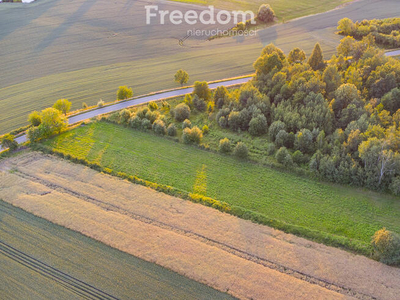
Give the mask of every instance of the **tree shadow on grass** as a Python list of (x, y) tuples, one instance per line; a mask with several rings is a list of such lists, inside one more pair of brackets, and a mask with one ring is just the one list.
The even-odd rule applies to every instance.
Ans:
[(50, 1), (45, 1), (32, 4), (14, 4), (20, 7), (13, 7), (7, 10), (0, 11), (0, 41), (2, 40), (15, 31), (25, 26), (29, 26), (33, 20), (37, 19), (44, 14), (50, 9), (56, 5), (60, 0), (54, 0)]
[(49, 46), (66, 31), (74, 24), (81, 19), (90, 8), (94, 5), (96, 1), (94, 0), (86, 0), (81, 6), (60, 25), (56, 28), (41, 41), (38, 46), (34, 49), (34, 53), (39, 53), (41, 52)]

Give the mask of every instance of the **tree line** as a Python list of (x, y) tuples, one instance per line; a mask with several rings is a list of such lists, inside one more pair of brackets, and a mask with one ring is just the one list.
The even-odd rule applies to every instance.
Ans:
[(392, 18), (380, 20), (375, 19), (373, 20), (364, 20), (360, 22), (354, 22), (348, 18), (344, 18), (338, 22), (338, 33), (343, 35), (350, 36), (358, 40), (360, 40), (365, 37), (369, 36), (373, 37), (378, 45), (389, 48), (396, 48), (400, 47), (400, 18)]

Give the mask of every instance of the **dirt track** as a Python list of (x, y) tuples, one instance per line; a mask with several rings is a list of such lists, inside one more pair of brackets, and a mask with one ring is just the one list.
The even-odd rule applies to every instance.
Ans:
[(331, 299), (348, 298), (371, 299), (397, 299), (400, 292), (400, 269), (389, 267), (361, 256), (357, 256), (338, 249), (324, 246), (225, 214), (213, 209), (159, 193), (147, 188), (129, 183), (53, 157), (35, 153), (26, 153), (19, 157), (0, 161), (0, 198), (6, 201), (53, 222), (72, 229), (134, 255), (169, 268), (179, 273), (241, 298), (266, 299)]

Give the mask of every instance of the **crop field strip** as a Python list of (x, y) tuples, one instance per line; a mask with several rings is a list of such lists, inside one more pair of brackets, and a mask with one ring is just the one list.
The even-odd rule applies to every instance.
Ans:
[[(98, 1), (89, 8), (89, 1), (45, 1), (25, 7), (27, 12), (31, 12), (23, 23), (19, 23), (20, 17), (17, 11), (12, 8), (0, 10), (0, 48), (5, 50), (0, 56), (0, 134), (24, 125), (29, 112), (51, 106), (57, 99), (67, 98), (73, 102), (73, 109), (80, 108), (83, 102), (93, 106), (101, 98), (107, 102), (115, 99), (115, 92), (118, 86), (125, 85), (132, 86), (136, 95), (174, 87), (173, 76), (177, 69), (182, 68), (189, 72), (191, 84), (195, 80), (213, 80), (247, 74), (253, 71), (252, 64), (259, 55), (263, 46), (272, 42), (280, 47), (287, 53), (294, 47), (301, 47), (309, 54), (316, 42), (320, 41), (326, 60), (332, 55), (341, 37), (334, 34), (337, 21), (346, 16), (356, 20), (396, 16), (400, 14), (400, 9), (394, 0), (386, 0), (378, 3), (368, 0), (354, 3), (340, 10), (297, 20), (265, 29), (258, 32), (256, 37), (239, 40), (232, 38), (219, 39), (208, 42), (197, 40), (189, 40), (187, 47), (179, 47), (177, 41), (180, 36), (186, 35), (186, 29), (193, 29), (185, 26), (173, 27), (169, 25), (147, 28), (141, 22), (144, 10), (141, 2), (136, 3), (121, 15), (127, 2)], [(165, 4), (168, 9), (187, 9), (185, 5), (170, 2)], [(12, 30), (7, 27), (9, 23), (19, 24)], [(164, 48), (160, 52), (160, 44)]]
[(107, 211), (116, 212), (127, 216), (138, 221), (142, 222), (183, 235), (209, 245), (213, 246), (244, 259), (248, 260), (263, 266), (297, 278), (312, 284), (318, 285), (332, 291), (359, 299), (375, 299), (374, 297), (358, 292), (344, 286), (341, 286), (332, 282), (305, 274), (305, 273), (277, 263), (271, 260), (266, 259), (219, 241), (209, 238), (205, 236), (183, 228), (172, 226), (163, 222), (130, 212), (116, 205), (102, 201), (85, 194), (76, 192), (59, 185), (49, 182), (31, 174), (25, 173), (17, 169), (13, 169), (13, 173), (26, 179), (42, 184), (53, 190), (61, 191), (72, 195), (73, 196), (96, 205)]
[(24, 253), (5, 243), (0, 240), (0, 253), (6, 256), (12, 260), (19, 263), (28, 268), (38, 273), (43, 276), (55, 281), (59, 284), (81, 297), (85, 299), (119, 299), (98, 289), (97, 288), (79, 280), (36, 259)]
[(112, 248), (80, 234), (51, 223), (0, 200), (0, 231), (1, 237), (0, 264), (5, 268), (0, 286), (0, 294), (2, 299), (100, 299), (128, 299), (165, 298), (173, 295), (178, 299), (232, 299), (232, 297), (166, 269)]

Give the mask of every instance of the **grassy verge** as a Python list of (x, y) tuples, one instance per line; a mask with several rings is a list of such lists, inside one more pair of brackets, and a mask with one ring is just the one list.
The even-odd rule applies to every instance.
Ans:
[[(260, 223), (268, 225), (330, 245), (338, 246), (367, 255), (370, 251), (369, 242), (374, 232), (383, 226), (400, 233), (400, 203), (397, 198), (391, 196), (349, 187), (323, 183), (265, 167), (261, 165), (238, 160), (232, 157), (201, 150), (195, 147), (173, 142), (169, 139), (103, 122), (96, 122), (65, 133), (51, 140), (44, 142), (43, 146), (49, 150), (76, 161), (91, 164), (103, 171), (107, 168), (124, 178), (136, 178), (164, 186), (172, 187), (173, 191), (179, 191), (183, 194), (188, 195), (197, 189), (199, 172), (204, 172), (203, 186), (204, 196), (228, 203), (230, 213)], [(131, 181), (139, 183), (136, 179)]]

